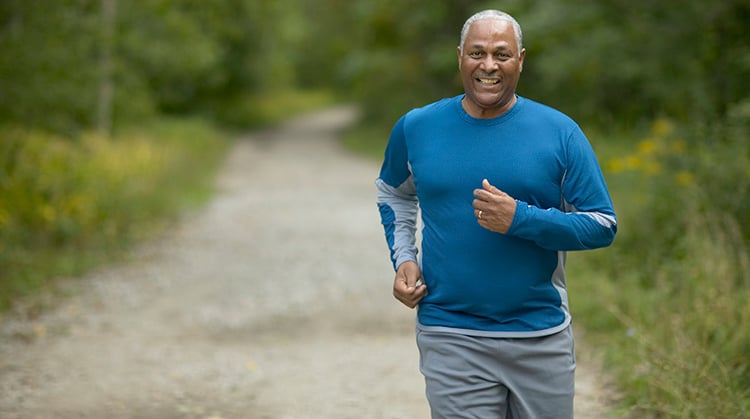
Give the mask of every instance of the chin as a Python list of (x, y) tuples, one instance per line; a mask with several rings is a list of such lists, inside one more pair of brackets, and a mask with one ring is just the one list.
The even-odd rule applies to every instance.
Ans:
[(508, 102), (501, 97), (503, 96), (495, 95), (488, 97), (485, 95), (477, 95), (471, 98), (475, 104), (479, 107), (483, 109), (493, 109), (501, 107)]

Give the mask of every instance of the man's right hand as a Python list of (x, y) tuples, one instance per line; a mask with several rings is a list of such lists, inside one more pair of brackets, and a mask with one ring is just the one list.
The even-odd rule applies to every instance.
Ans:
[(407, 261), (398, 266), (394, 282), (393, 291), (394, 297), (409, 308), (414, 308), (427, 293), (426, 285), (422, 284), (417, 285), (418, 280), (421, 278), (421, 271), (416, 262), (411, 261)]

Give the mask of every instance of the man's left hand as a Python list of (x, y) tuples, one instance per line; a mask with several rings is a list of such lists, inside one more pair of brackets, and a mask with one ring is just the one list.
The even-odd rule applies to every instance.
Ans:
[(490, 184), (488, 180), (484, 178), (481, 189), (475, 189), (473, 194), (475, 198), (472, 203), (474, 210), (474, 214), (480, 226), (492, 231), (504, 234), (507, 232), (514, 218), (516, 207), (516, 200), (496, 187)]

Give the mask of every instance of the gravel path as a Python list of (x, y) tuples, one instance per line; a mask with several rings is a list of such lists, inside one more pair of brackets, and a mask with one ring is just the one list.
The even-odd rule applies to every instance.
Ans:
[[(428, 418), (413, 335), (414, 312), (398, 304), (390, 295), (392, 275), (374, 201), (375, 163), (347, 154), (335, 145), (335, 133), (355, 116), (349, 108), (335, 108), (298, 118), (276, 129), (252, 134), (237, 142), (217, 180), (218, 194), (201, 212), (188, 217), (164, 239), (136, 250), (128, 263), (107, 268), (67, 285), (72, 295), (35, 318), (11, 315), (0, 322), (0, 418), (332, 418)], [(577, 418), (606, 418), (597, 373), (579, 355)]]

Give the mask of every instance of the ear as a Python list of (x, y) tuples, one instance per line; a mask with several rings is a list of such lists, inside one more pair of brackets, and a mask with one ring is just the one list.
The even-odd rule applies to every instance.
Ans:
[(458, 63), (459, 71), (461, 68), (461, 46), (457, 47), (457, 53)]
[(520, 66), (519, 68), (519, 72), (522, 72), (523, 70), (523, 66), (526, 50), (527, 49), (523, 48), (522, 49), (519, 55), (519, 62)]

